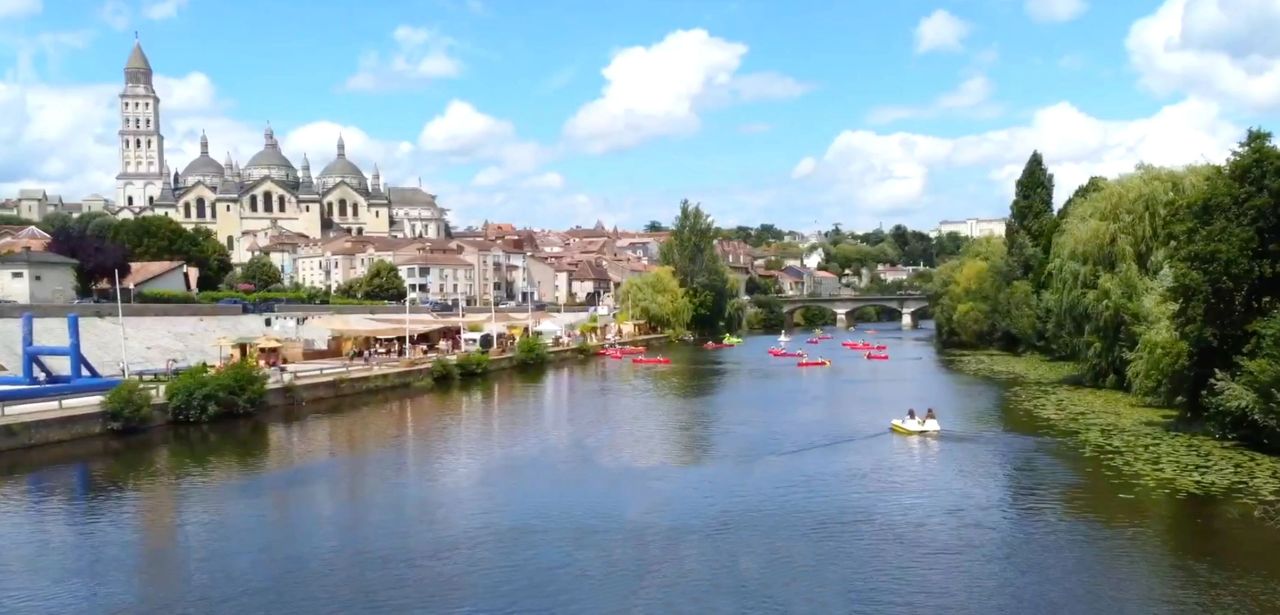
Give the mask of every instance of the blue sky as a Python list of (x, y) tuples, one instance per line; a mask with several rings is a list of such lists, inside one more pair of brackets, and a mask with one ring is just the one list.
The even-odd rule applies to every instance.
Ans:
[(1003, 215), (1017, 171), (1032, 149), (1041, 148), (1057, 177), (1059, 202), (1091, 174), (1120, 174), (1138, 162), (1175, 165), (1223, 158), (1248, 125), (1273, 125), (1280, 102), (1280, 0), (914, 0), (902, 2), (526, 2), (487, 0), (415, 0), (388, 5), (341, 2), (279, 3), (191, 0), (0, 1), (1, 111), (16, 119), (1, 135), (16, 146), (0, 156), (0, 189), (43, 186), (74, 199), (94, 191), (110, 196), (116, 171), (114, 103), (135, 29), (158, 76), (169, 162), (177, 170), (194, 156), (201, 129), (208, 133), (216, 158), (227, 152), (242, 162), (259, 149), (268, 120), (296, 165), (305, 153), (317, 169), (331, 159), (338, 132), (346, 138), (349, 155), (369, 173), (375, 162), (394, 185), (421, 182), (450, 207), (457, 226), (489, 219), (539, 226), (590, 224), (599, 218), (628, 227), (671, 216), (680, 198), (701, 201), (723, 224), (771, 222), (800, 230), (841, 222), (856, 229), (900, 222), (927, 229), (943, 218)]

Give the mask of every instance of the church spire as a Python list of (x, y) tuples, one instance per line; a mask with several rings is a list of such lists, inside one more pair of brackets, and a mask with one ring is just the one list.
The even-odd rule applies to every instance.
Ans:
[(345, 143), (341, 133), (340, 133), (338, 137), (337, 144), (337, 158), (345, 158)]
[(208, 140), (206, 134), (202, 129), (202, 133), (200, 139), (200, 156), (208, 156), (209, 152)]

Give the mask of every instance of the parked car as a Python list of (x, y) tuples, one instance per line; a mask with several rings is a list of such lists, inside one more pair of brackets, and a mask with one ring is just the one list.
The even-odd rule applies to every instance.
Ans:
[(502, 308), (514, 308), (520, 305), (513, 301), (504, 301), (499, 303), (497, 307)]
[(109, 302), (105, 299), (96, 297), (87, 297), (83, 298), (77, 298), (71, 303), (76, 304), (90, 304), (105, 303)]

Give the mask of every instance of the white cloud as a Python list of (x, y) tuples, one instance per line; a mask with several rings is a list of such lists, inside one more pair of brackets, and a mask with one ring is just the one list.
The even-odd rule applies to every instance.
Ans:
[(7, 18), (20, 18), (27, 17), (41, 13), (43, 9), (43, 5), (42, 0), (0, 0), (0, 19)]
[(1115, 175), (1131, 170), (1139, 161), (1163, 166), (1223, 160), (1242, 131), (1223, 118), (1217, 104), (1191, 99), (1165, 107), (1149, 117), (1126, 121), (1095, 119), (1065, 101), (1036, 111), (1029, 124), (953, 138), (901, 132), (885, 134), (862, 130), (841, 132), (818, 161), (808, 157), (799, 163), (792, 175), (817, 184), (831, 202), (849, 204), (864, 214), (918, 208), (931, 199), (930, 180), (939, 171), (979, 169), (992, 184), (987, 188), (1003, 200), (1011, 193), (1013, 183), (1031, 150), (1041, 150), (1056, 178), (1058, 203), (1092, 175)]
[(920, 20), (915, 30), (915, 51), (919, 54), (935, 51), (952, 52), (961, 51), (963, 47), (963, 42), (972, 29), (969, 23), (942, 9), (938, 9)]
[(128, 27), (131, 20), (130, 7), (122, 0), (108, 0), (99, 8), (99, 17), (111, 27), (117, 30), (123, 30)]
[(746, 45), (712, 36), (705, 29), (672, 31), (662, 40), (648, 47), (634, 46), (619, 51), (602, 71), (606, 84), (600, 97), (585, 104), (564, 125), (564, 135), (571, 142), (589, 152), (598, 153), (631, 147), (653, 138), (691, 134), (700, 127), (699, 109), (704, 106), (753, 100), (795, 97), (807, 90), (807, 86), (784, 75), (773, 73), (738, 74), (742, 59), (749, 49)]
[(562, 175), (556, 172), (549, 172), (528, 178), (521, 183), (522, 187), (533, 189), (541, 189), (558, 190), (564, 187), (565, 181)]
[(806, 177), (813, 173), (817, 166), (817, 160), (812, 157), (805, 157), (796, 164), (791, 173), (791, 178), (798, 179)]
[(1038, 22), (1066, 22), (1077, 18), (1087, 10), (1088, 4), (1083, 0), (1025, 0), (1024, 7), (1031, 19)]
[(989, 102), (994, 87), (985, 75), (976, 75), (961, 82), (955, 89), (942, 94), (927, 106), (883, 106), (872, 109), (868, 116), (868, 122), (875, 124), (884, 124), (910, 118), (936, 117), (947, 112), (962, 111), (970, 117), (992, 117), (998, 114), (999, 108)]
[(158, 0), (160, 1), (150, 2), (144, 5), (142, 11), (143, 16), (148, 19), (157, 21), (170, 19), (176, 17), (180, 9), (184, 8), (187, 4), (189, 0)]
[(515, 131), (511, 123), (480, 112), (467, 102), (455, 99), (448, 103), (444, 112), (431, 119), (424, 127), (418, 139), (419, 145), (428, 151), (441, 153), (465, 159), (474, 157), (497, 145), (508, 141), (513, 138)]
[(392, 37), (396, 49), (387, 55), (377, 51), (366, 52), (360, 58), (358, 71), (346, 80), (345, 89), (356, 91), (367, 91), (393, 89), (419, 86), (437, 80), (457, 77), (462, 71), (462, 63), (449, 53), (454, 44), (452, 40), (434, 31), (425, 28), (402, 25), (393, 30)]
[(1280, 37), (1275, 35), (1280, 29), (1280, 3), (1273, 0), (1167, 0), (1154, 13), (1136, 21), (1130, 29), (1126, 42), (1130, 60), (1139, 74), (1142, 85), (1159, 94), (1184, 93), (1255, 111), (1271, 111), (1280, 108)]

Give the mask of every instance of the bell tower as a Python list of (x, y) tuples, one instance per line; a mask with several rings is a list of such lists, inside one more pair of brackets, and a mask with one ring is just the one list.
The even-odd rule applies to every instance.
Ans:
[(117, 176), (116, 206), (151, 207), (159, 196), (164, 184), (166, 166), (164, 156), (163, 137), (160, 131), (160, 101), (154, 89), (152, 68), (137, 38), (124, 68), (125, 84), (119, 97), (121, 127), (119, 131), (120, 172)]

